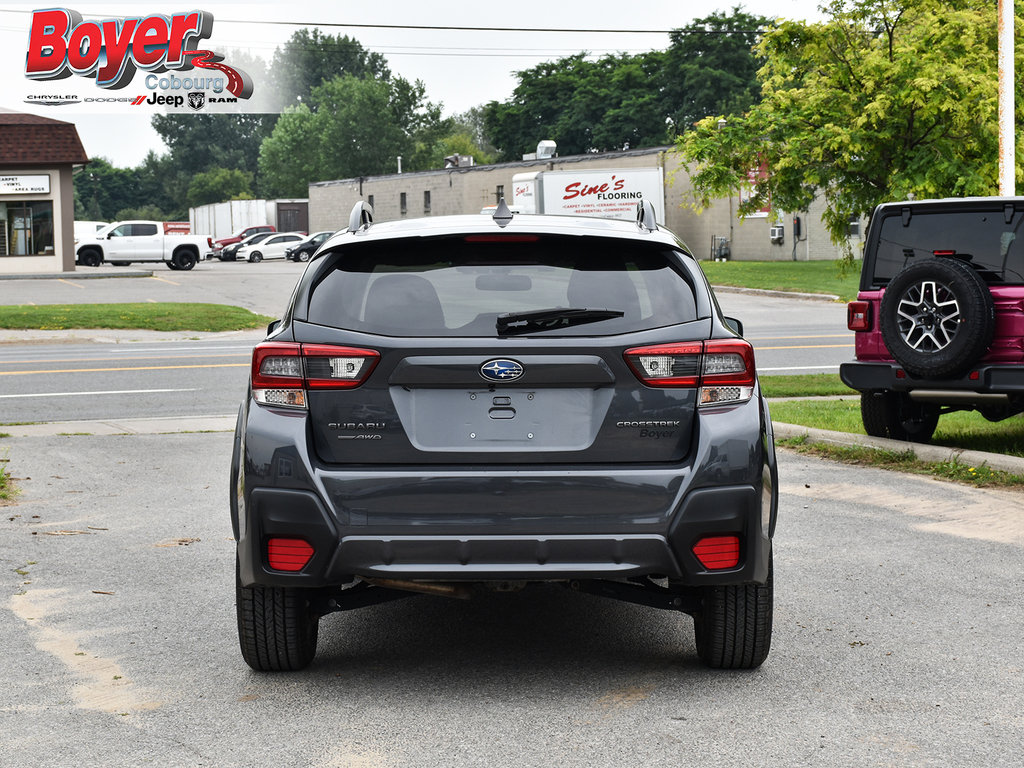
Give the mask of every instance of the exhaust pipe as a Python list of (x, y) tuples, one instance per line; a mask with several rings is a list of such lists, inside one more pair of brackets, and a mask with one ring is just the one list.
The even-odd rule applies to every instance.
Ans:
[(406, 591), (465, 600), (472, 599), (472, 590), (469, 585), (437, 582), (420, 582), (404, 580), (369, 578), (363, 578), (362, 580), (375, 586), (396, 590)]

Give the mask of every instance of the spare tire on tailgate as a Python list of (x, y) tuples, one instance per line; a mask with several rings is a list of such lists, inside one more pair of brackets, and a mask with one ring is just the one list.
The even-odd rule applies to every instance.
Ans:
[(981, 276), (967, 263), (955, 258), (939, 257), (913, 263), (895, 276), (887, 285), (880, 307), (880, 321), (882, 336), (892, 357), (911, 375), (922, 378), (952, 377), (964, 372), (983, 356), (991, 343), (995, 324), (994, 304), (990, 291)]

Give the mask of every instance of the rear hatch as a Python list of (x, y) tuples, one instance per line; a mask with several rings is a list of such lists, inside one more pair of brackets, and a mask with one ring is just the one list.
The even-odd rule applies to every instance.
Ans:
[[(677, 462), (688, 455), (693, 437), (703, 343), (711, 329), (706, 289), (681, 260), (690, 258), (661, 244), (587, 237), (469, 236), (378, 241), (352, 246), (327, 256), (324, 273), (311, 291), (305, 320), (293, 320), (295, 339), (303, 344), (307, 370), (322, 370), (321, 386), (311, 384), (307, 393), (311, 436), (318, 458), (330, 464), (507, 464)], [(360, 372), (340, 389), (330, 384), (331, 372), (345, 368)], [(662, 383), (648, 387), (640, 378)]]

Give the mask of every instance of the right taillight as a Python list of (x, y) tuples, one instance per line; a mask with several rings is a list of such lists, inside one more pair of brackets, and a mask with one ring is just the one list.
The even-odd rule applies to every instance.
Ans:
[(869, 331), (871, 327), (870, 303), (866, 301), (853, 301), (848, 303), (848, 329), (854, 331)]
[(254, 400), (263, 405), (296, 408), (307, 408), (307, 389), (353, 388), (363, 383), (379, 360), (379, 353), (374, 350), (326, 345), (302, 344), (287, 342), (264, 342), (254, 347), (251, 372), (251, 382)]
[(728, 339), (633, 348), (624, 353), (625, 359), (639, 379), (648, 386), (662, 388), (699, 388), (699, 406), (725, 405), (745, 402), (752, 397), (756, 374), (753, 350), (749, 343), (741, 339)]

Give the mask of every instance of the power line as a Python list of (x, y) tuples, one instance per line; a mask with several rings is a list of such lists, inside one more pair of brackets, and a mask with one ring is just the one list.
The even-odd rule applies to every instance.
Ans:
[[(681, 34), (727, 35), (736, 34), (762, 34), (767, 30), (712, 30), (700, 28), (654, 29), (572, 28), (536, 27), (455, 26), (392, 24), (379, 24), (336, 22), (267, 20), (214, 18), (221, 23), (308, 27), (398, 30), (427, 31), (546, 33), (591, 34), (652, 34), (665, 35), (674, 33)], [(126, 17), (98, 14), (82, 14), (90, 18), (124, 18)], [(32, 12), (12, 9), (0, 9), (0, 13), (27, 14)]]

